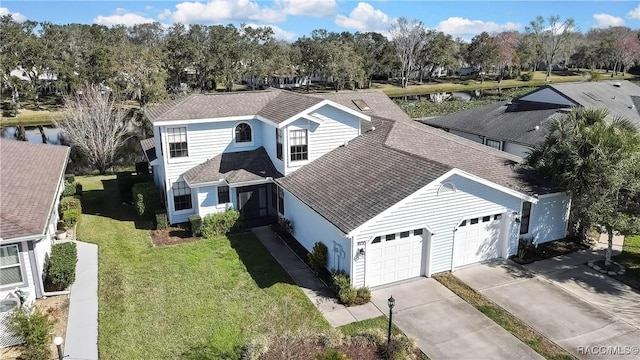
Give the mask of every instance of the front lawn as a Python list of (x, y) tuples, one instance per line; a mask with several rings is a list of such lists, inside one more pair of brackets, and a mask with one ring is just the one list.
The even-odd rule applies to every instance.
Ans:
[(78, 240), (99, 244), (99, 350), (101, 359), (164, 359), (171, 358), (216, 359), (237, 356), (240, 347), (257, 334), (268, 334), (304, 329), (313, 331), (330, 328), (323, 317), (251, 233), (205, 240), (167, 247), (152, 248), (147, 222), (135, 221), (134, 208), (120, 203), (114, 176), (77, 177), (83, 185), (83, 215), (77, 229)]
[(640, 290), (640, 235), (631, 235), (624, 238), (623, 250), (621, 254), (612, 259), (622, 265), (626, 268), (626, 273), (623, 275), (613, 276), (617, 279), (638, 290)]

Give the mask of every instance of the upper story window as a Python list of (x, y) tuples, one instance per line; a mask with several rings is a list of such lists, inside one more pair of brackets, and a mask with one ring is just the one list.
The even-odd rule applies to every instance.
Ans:
[(241, 143), (252, 142), (252, 129), (250, 125), (246, 123), (239, 123), (235, 128), (235, 142), (237, 143)]
[(522, 209), (520, 228), (520, 234), (527, 234), (529, 231), (530, 222), (531, 210), (532, 203), (530, 202), (523, 202)]
[(169, 157), (172, 158), (188, 157), (187, 131), (187, 127), (178, 127), (174, 128), (167, 128), (167, 135), (169, 146)]
[(300, 129), (298, 130), (291, 130), (289, 134), (290, 150), (290, 155), (291, 161), (308, 160), (308, 154), (307, 129)]
[(218, 200), (218, 204), (225, 204), (230, 202), (229, 190), (229, 186), (218, 186), (217, 188)]
[(172, 187), (174, 203), (174, 211), (187, 210), (192, 209), (192, 201), (191, 190), (184, 181), (181, 181), (173, 183)]
[(0, 286), (19, 284), (25, 283), (24, 282), (20, 261), (20, 254), (18, 244), (12, 244), (0, 247)]
[(494, 148), (498, 150), (502, 150), (502, 142), (497, 140), (494, 140), (487, 138), (485, 140), (485, 145)]
[(281, 129), (276, 128), (276, 150), (277, 158), (281, 160), (283, 159), (283, 134)]

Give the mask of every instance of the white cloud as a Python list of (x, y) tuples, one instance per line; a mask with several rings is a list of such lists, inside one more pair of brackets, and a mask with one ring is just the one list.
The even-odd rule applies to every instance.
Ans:
[(158, 19), (163, 20), (168, 18), (171, 17), (172, 13), (169, 9), (165, 9), (159, 14), (158, 15)]
[(144, 7), (146, 11), (152, 11), (156, 9), (154, 7), (150, 5), (147, 5)]
[(492, 33), (492, 32), (511, 31), (521, 30), (522, 26), (520, 23), (507, 22), (503, 24), (499, 24), (492, 21), (472, 20), (465, 18), (455, 17), (451, 17), (446, 20), (440, 22), (436, 29), (443, 32), (454, 36), (475, 35), (485, 32)]
[(275, 3), (282, 7), (284, 13), (290, 15), (306, 16), (319, 17), (330, 16), (336, 13), (338, 9), (337, 4), (335, 0), (280, 0)]
[(251, 23), (247, 24), (247, 26), (255, 28), (260, 27), (269, 27), (273, 30), (274, 36), (277, 40), (291, 41), (295, 39), (297, 35), (296, 33), (287, 31), (277, 26), (273, 25), (259, 25)]
[(607, 28), (613, 26), (624, 26), (625, 22), (623, 18), (613, 16), (608, 14), (601, 13), (599, 14), (594, 14), (593, 17), (595, 21), (594, 28)]
[[(170, 14), (173, 21), (190, 24), (190, 23), (213, 24), (228, 21), (245, 21), (249, 20), (269, 22), (281, 22), (286, 20), (286, 15), (280, 11), (275, 10), (270, 8), (262, 7), (256, 2), (248, 0), (240, 0), (236, 1), (230, 0), (212, 0), (206, 3), (196, 2), (183, 2), (176, 5), (176, 10)], [(169, 14), (166, 12), (161, 13), (166, 18)]]
[(96, 24), (110, 26), (121, 25), (130, 26), (138, 24), (149, 23), (155, 22), (154, 18), (147, 18), (137, 14), (131, 13), (124, 13), (121, 11), (119, 11), (123, 9), (116, 9), (113, 15), (107, 16), (103, 16), (101, 15), (93, 19), (93, 23)]
[(632, 19), (636, 19), (640, 20), (640, 5), (638, 5), (638, 6), (627, 13), (627, 18)]
[(390, 24), (390, 20), (387, 14), (365, 2), (360, 2), (351, 12), (348, 17), (343, 15), (337, 15), (335, 19), (335, 23), (340, 26), (345, 28), (354, 29), (360, 31), (378, 31), (378, 32), (387, 30)]
[(12, 15), (13, 20), (20, 22), (27, 20), (26, 16), (22, 15), (21, 13), (15, 12), (11, 12), (8, 8), (4, 7), (0, 7), (0, 16)]

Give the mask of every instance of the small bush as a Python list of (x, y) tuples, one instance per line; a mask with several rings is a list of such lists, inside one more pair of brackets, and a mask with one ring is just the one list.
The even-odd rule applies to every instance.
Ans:
[(342, 303), (347, 306), (367, 304), (371, 299), (371, 293), (368, 287), (354, 288), (350, 283), (349, 275), (339, 272), (332, 274), (332, 289)]
[(278, 219), (277, 223), (273, 225), (274, 229), (275, 232), (282, 235), (292, 234), (293, 232), (293, 226), (290, 220), (286, 219), (287, 218), (278, 217)]
[(520, 76), (522, 81), (527, 81), (527, 82), (532, 80), (533, 78), (533, 73), (528, 72), (524, 72), (520, 74)]
[(317, 273), (326, 268), (327, 265), (328, 249), (326, 245), (320, 242), (316, 242), (311, 252), (307, 256), (310, 267)]
[(334, 349), (329, 349), (318, 355), (315, 358), (315, 360), (349, 360), (352, 358), (350, 358), (346, 355)]
[(77, 257), (77, 248), (75, 243), (71, 242), (64, 243), (58, 244), (52, 246), (50, 257), (46, 274), (46, 280), (57, 290), (63, 290), (70, 286), (75, 280)]
[(64, 177), (64, 182), (67, 183), (75, 183), (75, 175), (73, 174), (65, 174)]
[(350, 280), (348, 276), (346, 274), (342, 273), (333, 273), (332, 276), (332, 289), (337, 295), (341, 289), (350, 286)]
[(66, 183), (64, 187), (64, 189), (62, 195), (64, 197), (72, 196), (76, 194), (76, 184), (74, 183)]
[(76, 208), (77, 209), (69, 209), (63, 212), (62, 216), (65, 227), (71, 227), (77, 223), (80, 218), (81, 214), (81, 210)]
[(156, 209), (155, 212), (156, 229), (159, 230), (163, 230), (167, 228), (168, 226), (168, 217), (165, 209)]
[(371, 292), (369, 288), (365, 286), (357, 289), (357, 293), (356, 304), (359, 305), (368, 303), (371, 299)]
[(240, 214), (236, 209), (231, 209), (224, 212), (222, 212), (205, 216), (202, 227), (202, 233), (204, 237), (210, 238), (238, 231), (242, 227), (239, 218)]
[(81, 197), (83, 193), (83, 187), (81, 183), (75, 183), (75, 188), (76, 190), (75, 195)]
[(201, 236), (202, 234), (202, 218), (198, 215), (190, 215), (188, 219), (190, 224), (191, 230), (193, 236)]
[(339, 292), (338, 295), (340, 302), (347, 306), (350, 306), (355, 304), (357, 300), (357, 291), (354, 287), (350, 286), (342, 288)]
[(402, 360), (415, 359), (415, 355), (416, 349), (415, 343), (410, 339), (403, 335), (393, 335), (389, 344), (385, 343), (379, 345), (379, 351), (383, 359), (398, 360)]
[(136, 210), (139, 216), (147, 218), (150, 218), (160, 206), (160, 193), (155, 183), (151, 182), (135, 183), (132, 188), (132, 193), (135, 204)]
[(67, 197), (63, 197), (60, 201), (59, 205), (59, 209), (60, 213), (63, 213), (67, 211), (67, 210), (76, 209), (82, 210), (81, 204), (81, 200), (78, 198), (74, 196), (69, 196)]
[(24, 342), (24, 349), (21, 354), (20, 358), (24, 360), (41, 360), (50, 358), (50, 351), (49, 347), (50, 337), (50, 332), (54, 329), (47, 316), (36, 309), (21, 307), (9, 316), (9, 330), (13, 335), (21, 338)]

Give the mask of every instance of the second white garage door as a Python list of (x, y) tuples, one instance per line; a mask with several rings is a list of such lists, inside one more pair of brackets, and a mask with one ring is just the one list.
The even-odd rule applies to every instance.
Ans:
[(454, 240), (454, 247), (453, 266), (457, 267), (482, 261), (500, 257), (500, 238), (501, 214), (466, 219), (460, 224), (455, 233)]
[(410, 278), (420, 276), (424, 273), (423, 268), (424, 251), (423, 238), (424, 233), (422, 229), (416, 229), (416, 230), (384, 235), (374, 238), (367, 249), (366, 258), (366, 285), (370, 287), (386, 284)]

